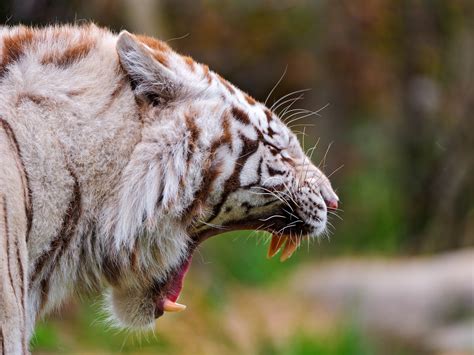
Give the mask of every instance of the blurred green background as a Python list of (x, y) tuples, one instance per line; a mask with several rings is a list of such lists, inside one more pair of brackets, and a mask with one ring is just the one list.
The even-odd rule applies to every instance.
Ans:
[[(161, 318), (153, 335), (119, 332), (107, 326), (99, 295), (66, 305), (38, 326), (31, 346), (35, 353), (110, 353), (223, 354), (377, 354), (470, 353), (469, 344), (474, 344), (473, 311), (474, 295), (467, 293), (467, 306), (450, 319), (468, 319), (468, 346), (435, 346), (414, 336), (402, 336), (392, 329), (375, 334), (355, 302), (343, 310), (329, 307), (323, 297), (302, 295), (301, 284), (311, 283), (312, 277), (302, 281), (298, 278), (302, 269), (337, 263), (347, 264), (345, 274), (352, 275), (351, 260), (389, 262), (403, 267), (407, 260), (421, 260), (427, 263), (448, 253), (456, 255), (474, 245), (474, 2), (470, 0), (336, 0), (199, 1), (195, 0), (63, 0), (1, 0), (0, 15), (4, 24), (43, 25), (53, 23), (92, 21), (117, 31), (124, 29), (168, 40), (172, 47), (204, 63), (262, 102), (285, 70), (286, 74), (269, 99), (270, 104), (291, 91), (310, 88), (298, 107), (321, 111), (321, 116), (303, 121), (308, 126), (295, 128), (305, 132), (304, 144), (306, 149), (319, 142), (312, 158), (329, 175), (341, 199), (340, 219), (333, 216), (330, 236), (305, 247), (285, 265), (265, 258), (267, 236), (247, 233), (234, 233), (207, 241), (196, 255), (181, 298), (189, 306), (186, 312)], [(428, 316), (426, 337), (433, 340), (444, 325)], [(474, 283), (473, 264), (467, 263), (467, 284)], [(445, 271), (432, 268), (427, 274), (434, 276)], [(401, 314), (408, 306), (394, 303)], [(414, 279), (406, 291), (421, 283)], [(446, 283), (435, 281), (446, 292)], [(363, 300), (368, 291), (358, 294)], [(368, 290), (365, 283), (359, 289)], [(448, 278), (457, 273), (447, 272)]]

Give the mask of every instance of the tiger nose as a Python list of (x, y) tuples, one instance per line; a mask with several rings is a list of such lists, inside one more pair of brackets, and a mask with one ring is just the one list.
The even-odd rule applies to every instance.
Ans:
[(326, 205), (328, 209), (334, 209), (334, 210), (338, 208), (338, 200), (336, 199), (331, 199), (329, 200), (325, 200)]

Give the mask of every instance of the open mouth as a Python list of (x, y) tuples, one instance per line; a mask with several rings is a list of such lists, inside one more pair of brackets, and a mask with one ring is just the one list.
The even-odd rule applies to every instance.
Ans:
[(182, 263), (169, 274), (166, 280), (155, 285), (155, 292), (153, 293), (155, 296), (155, 318), (158, 318), (164, 314), (164, 312), (179, 312), (185, 310), (186, 306), (176, 302), (182, 289), (185, 275), (189, 269), (192, 259), (192, 255), (195, 248), (194, 247), (189, 251), (187, 256)]
[[(280, 261), (285, 261), (290, 258), (303, 241), (308, 235), (313, 233), (313, 227), (305, 223), (291, 211), (287, 210), (280, 210), (280, 214), (275, 218), (256, 216), (244, 221), (225, 223), (226, 231), (245, 230), (263, 230), (272, 234), (271, 241), (268, 249), (267, 256), (269, 258), (274, 257), (281, 249)], [(166, 312), (179, 312), (185, 310), (186, 306), (176, 302), (178, 299), (183, 286), (184, 280), (191, 263), (193, 254), (197, 247), (203, 242), (209, 238), (224, 232), (223, 230), (213, 229), (202, 232), (196, 232), (191, 235), (193, 241), (189, 247), (187, 255), (177, 267), (170, 272), (165, 280), (156, 284), (153, 291), (155, 307), (155, 318), (158, 318)]]

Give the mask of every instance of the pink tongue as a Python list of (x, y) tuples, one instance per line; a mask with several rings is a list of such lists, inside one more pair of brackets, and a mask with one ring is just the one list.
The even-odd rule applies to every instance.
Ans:
[(182, 289), (183, 285), (184, 278), (190, 266), (192, 257), (190, 256), (181, 266), (181, 267), (178, 271), (173, 278), (171, 282), (170, 287), (167, 293), (166, 298), (173, 302), (176, 302)]

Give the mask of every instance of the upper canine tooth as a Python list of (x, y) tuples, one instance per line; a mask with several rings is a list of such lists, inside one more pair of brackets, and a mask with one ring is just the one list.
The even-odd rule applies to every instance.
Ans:
[(186, 306), (172, 301), (168, 299), (165, 299), (163, 303), (163, 310), (166, 312), (180, 312), (186, 309)]
[(280, 260), (282, 262), (290, 258), (299, 245), (300, 243), (300, 239), (298, 238), (288, 238), (288, 239), (281, 255)]
[(285, 241), (286, 239), (286, 237), (274, 235), (272, 235), (271, 243), (270, 244), (267, 255), (268, 258), (272, 258), (279, 250)]

